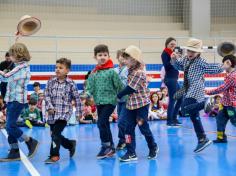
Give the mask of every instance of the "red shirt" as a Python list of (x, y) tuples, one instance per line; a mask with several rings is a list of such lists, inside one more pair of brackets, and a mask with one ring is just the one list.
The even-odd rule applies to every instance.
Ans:
[(232, 72), (227, 74), (224, 80), (224, 84), (215, 89), (208, 91), (207, 90), (207, 94), (211, 95), (221, 93), (223, 92), (222, 104), (225, 106), (229, 106), (236, 107), (236, 70)]

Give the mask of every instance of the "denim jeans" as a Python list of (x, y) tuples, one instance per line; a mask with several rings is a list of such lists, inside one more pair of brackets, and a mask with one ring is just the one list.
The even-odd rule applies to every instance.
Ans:
[(114, 105), (108, 104), (106, 105), (97, 105), (97, 109), (98, 117), (97, 125), (99, 129), (100, 136), (101, 142), (103, 146), (114, 146), (112, 135), (111, 131), (110, 126), (109, 118), (114, 111), (115, 107)]
[(119, 131), (118, 133), (119, 143), (125, 143), (125, 131), (127, 123), (127, 114), (126, 103), (124, 102), (119, 102), (117, 106), (118, 120), (118, 125)]
[(153, 135), (150, 129), (149, 125), (147, 121), (148, 115), (149, 105), (147, 105), (138, 109), (132, 110), (127, 110), (127, 123), (125, 135), (126, 139), (126, 142), (127, 152), (131, 154), (135, 154), (136, 143), (135, 136), (135, 128), (137, 123), (142, 134), (145, 138), (148, 145), (149, 150), (150, 150), (154, 149), (157, 145), (155, 142)]
[(182, 105), (182, 110), (184, 113), (188, 113), (193, 124), (195, 132), (197, 136), (198, 140), (199, 140), (206, 137), (205, 133), (200, 117), (199, 110), (202, 109), (203, 105), (203, 103), (198, 103), (196, 99), (192, 98), (185, 98)]
[(10, 144), (17, 143), (18, 140), (23, 134), (22, 130), (17, 126), (17, 120), (20, 115), (22, 110), (23, 110), (24, 106), (24, 104), (22, 104), (16, 101), (12, 101), (14, 102), (9, 102), (7, 105), (7, 115), (6, 130), (8, 134), (8, 143)]
[(177, 100), (177, 102), (174, 98), (174, 94), (180, 89), (180, 87), (177, 80), (175, 79), (170, 79), (166, 78), (164, 81), (168, 89), (169, 101), (167, 112), (167, 123), (174, 123), (176, 122), (178, 113), (182, 103), (182, 98)]

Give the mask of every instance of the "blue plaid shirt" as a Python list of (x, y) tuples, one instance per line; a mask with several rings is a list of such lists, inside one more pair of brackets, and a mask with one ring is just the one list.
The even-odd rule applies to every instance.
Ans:
[(76, 108), (76, 116), (81, 116), (82, 114), (82, 106), (79, 95), (77, 87), (73, 80), (67, 77), (63, 82), (60, 82), (57, 77), (54, 77), (48, 81), (45, 91), (45, 96), (46, 110), (52, 109), (55, 110), (55, 114), (51, 115), (48, 116), (48, 123), (51, 124), (55, 123), (56, 120), (64, 120), (68, 121), (72, 115), (73, 111), (72, 104), (72, 100), (76, 101), (75, 102)]
[[(187, 93), (183, 96), (186, 98), (193, 98), (200, 102), (204, 101), (205, 97), (205, 93), (204, 92), (205, 88), (204, 81), (205, 83), (204, 74), (215, 74), (223, 72), (223, 70), (221, 66), (221, 64), (210, 64), (206, 62), (206, 60), (200, 57), (197, 57), (191, 65), (188, 72), (188, 79), (189, 87)], [(172, 59), (171, 62), (174, 67), (179, 70), (184, 71), (189, 62), (189, 60), (187, 57), (183, 57), (183, 58), (176, 59)]]
[(10, 102), (16, 101), (20, 103), (27, 103), (27, 86), (29, 82), (30, 78), (30, 69), (28, 63), (29, 62), (21, 62), (15, 64), (15, 68), (9, 72), (1, 75), (1, 79), (7, 82), (8, 82), (6, 95), (5, 96), (5, 100), (7, 103)]

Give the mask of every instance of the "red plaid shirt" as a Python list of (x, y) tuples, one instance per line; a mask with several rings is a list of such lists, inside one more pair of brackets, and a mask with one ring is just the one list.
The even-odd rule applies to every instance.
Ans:
[(145, 70), (132, 70), (128, 75), (128, 86), (129, 86), (136, 91), (132, 94), (130, 94), (127, 103), (127, 109), (132, 110), (140, 108), (146, 105), (150, 104), (150, 98), (149, 100), (150, 95), (150, 91), (147, 86), (146, 73), (143, 71)]
[(224, 84), (215, 89), (208, 91), (206, 92), (211, 95), (216, 94), (223, 92), (222, 104), (225, 106), (229, 106), (236, 107), (236, 70), (232, 72), (228, 74), (227, 74), (224, 80)]

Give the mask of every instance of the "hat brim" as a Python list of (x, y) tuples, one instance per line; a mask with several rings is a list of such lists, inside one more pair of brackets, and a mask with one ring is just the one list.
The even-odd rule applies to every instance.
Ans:
[[(18, 23), (17, 29), (19, 33), (23, 36), (27, 36), (32, 35), (38, 31), (39, 31), (39, 30), (41, 27), (41, 21), (38, 19), (34, 17), (28, 17), (30, 18), (26, 18), (22, 20)], [(35, 29), (30, 31), (23, 30), (23, 25), (24, 25), (28, 22), (34, 22), (36, 25)]]
[(203, 49), (198, 49), (191, 47), (184, 47), (184, 49), (192, 51), (201, 53), (204, 52)]

